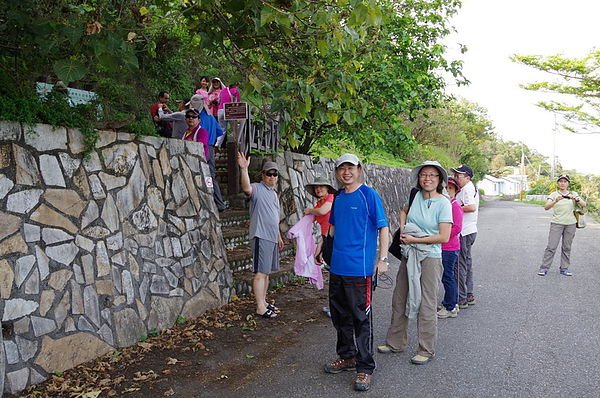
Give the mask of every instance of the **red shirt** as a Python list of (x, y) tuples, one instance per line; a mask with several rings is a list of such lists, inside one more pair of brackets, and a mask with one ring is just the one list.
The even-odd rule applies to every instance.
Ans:
[[(321, 231), (322, 235), (326, 235), (328, 231), (330, 225), (329, 220), (330, 212), (328, 212), (321, 216), (315, 216), (315, 220), (321, 227)], [(326, 203), (333, 203), (334, 199), (334, 194), (328, 194), (324, 199), (320, 199), (315, 206), (315, 208), (320, 208)]]

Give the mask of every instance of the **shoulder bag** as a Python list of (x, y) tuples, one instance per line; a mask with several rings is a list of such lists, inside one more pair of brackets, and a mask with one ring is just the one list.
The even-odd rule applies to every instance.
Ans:
[(586, 227), (585, 217), (585, 213), (584, 209), (582, 209), (576, 201), (575, 199), (572, 199), (575, 207), (574, 212), (573, 212), (576, 219), (576, 228), (581, 229)]
[[(393, 235), (392, 241), (389, 247), (388, 252), (398, 259), (401, 259), (400, 235), (401, 231), (399, 227)], [(407, 212), (408, 213), (416, 195), (420, 191), (416, 188), (412, 188), (409, 197)]]

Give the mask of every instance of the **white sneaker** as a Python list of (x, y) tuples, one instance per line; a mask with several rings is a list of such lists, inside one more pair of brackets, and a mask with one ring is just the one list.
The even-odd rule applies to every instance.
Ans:
[(437, 312), (438, 319), (453, 318), (457, 317), (458, 313), (456, 307), (451, 311), (449, 311), (445, 308), (443, 308)]

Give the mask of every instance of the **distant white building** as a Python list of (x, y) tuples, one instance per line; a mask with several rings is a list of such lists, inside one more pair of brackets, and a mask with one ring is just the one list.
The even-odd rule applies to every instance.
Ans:
[(485, 175), (483, 179), (477, 183), (477, 186), (483, 190), (486, 196), (510, 196), (519, 195), (520, 193), (529, 189), (526, 175), (513, 175), (506, 177), (497, 178), (490, 175)]
[(487, 196), (499, 196), (502, 191), (501, 184), (502, 186), (504, 182), (502, 180), (489, 175), (485, 175), (483, 180), (477, 182), (477, 188), (482, 189)]

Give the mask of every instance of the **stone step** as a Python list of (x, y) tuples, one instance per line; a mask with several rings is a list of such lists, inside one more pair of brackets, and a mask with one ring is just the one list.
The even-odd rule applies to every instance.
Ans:
[[(237, 272), (241, 271), (252, 270), (252, 262), (253, 256), (249, 245), (235, 247), (227, 250), (227, 259), (230, 267), (233, 272)], [(287, 242), (284, 247), (283, 251), (280, 252), (280, 259), (288, 256), (293, 256), (295, 252), (294, 246), (292, 242)]]
[[(269, 282), (270, 288), (287, 284), (294, 278), (294, 257), (292, 256), (282, 257), (280, 263), (280, 269), (269, 276)], [(250, 270), (241, 270), (233, 273), (235, 294), (239, 296), (247, 295), (252, 292), (252, 281), (255, 274)]]
[(249, 221), (250, 218), (248, 209), (238, 208), (229, 208), (224, 211), (220, 213), (220, 220), (223, 233), (229, 227), (241, 225), (243, 223)]
[(234, 226), (222, 228), (222, 234), (226, 248), (228, 249), (232, 249), (239, 246), (248, 245), (249, 243), (248, 234), (249, 224), (249, 220), (245, 220)]

